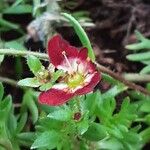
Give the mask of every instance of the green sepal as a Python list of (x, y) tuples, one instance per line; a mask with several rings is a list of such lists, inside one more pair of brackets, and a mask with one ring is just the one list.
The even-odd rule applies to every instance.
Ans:
[(35, 78), (27, 78), (20, 80), (18, 83), (18, 85), (22, 86), (33, 87), (38, 87), (42, 84)]
[(43, 66), (39, 59), (36, 57), (32, 55), (31, 55), (27, 57), (27, 63), (30, 69), (35, 76), (37, 72), (41, 70)]
[(41, 90), (39, 91), (46, 91), (50, 89), (53, 85), (51, 82), (47, 82), (49, 83), (46, 83), (42, 85), (41, 85), (39, 89)]

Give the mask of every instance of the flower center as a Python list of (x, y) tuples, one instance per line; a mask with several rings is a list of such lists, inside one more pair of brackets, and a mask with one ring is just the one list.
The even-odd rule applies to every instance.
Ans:
[(79, 73), (75, 73), (70, 75), (69, 76), (67, 79), (67, 83), (70, 88), (75, 88), (80, 85), (84, 82), (84, 76)]

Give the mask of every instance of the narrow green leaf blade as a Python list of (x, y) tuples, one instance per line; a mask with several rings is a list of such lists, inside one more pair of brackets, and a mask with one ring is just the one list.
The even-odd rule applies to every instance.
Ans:
[(27, 112), (23, 112), (25, 113), (22, 113), (19, 121), (17, 127), (16, 132), (19, 132), (17, 133), (21, 132), (25, 125), (27, 120), (28, 114), (27, 116)]
[(89, 58), (93, 61), (95, 61), (95, 57), (91, 44), (89, 39), (86, 33), (79, 23), (74, 17), (69, 14), (65, 13), (62, 13), (62, 14), (65, 18), (69, 20), (69, 21), (73, 26), (78, 36), (81, 41), (81, 42), (83, 45), (84, 46), (88, 49), (88, 54)]
[(141, 132), (140, 133), (140, 134), (142, 138), (142, 142), (145, 143), (149, 142), (150, 140), (150, 127), (148, 128), (147, 128)]
[(2, 83), (0, 81), (0, 102), (2, 100), (4, 93), (4, 88)]
[(29, 146), (27, 147), (31, 146), (32, 142), (33, 143), (35, 139), (35, 133), (33, 132), (24, 132), (20, 133), (16, 135), (18, 143), (21, 145), (25, 146)]
[(4, 46), (7, 48), (13, 49), (12, 48), (14, 49), (21, 50), (26, 50), (25, 46), (23, 46), (23, 43), (19, 41), (15, 40), (10, 41), (4, 43), (6, 44)]
[(149, 60), (150, 58), (150, 52), (144, 52), (144, 53), (130, 54), (126, 56), (127, 59), (133, 61), (138, 61)]
[(0, 66), (1, 64), (2, 63), (4, 59), (4, 55), (0, 55)]
[(28, 4), (20, 4), (22, 5), (18, 5), (10, 7), (9, 7), (6, 9), (5, 10), (3, 13), (8, 14), (19, 14), (32, 13), (32, 6)]
[(147, 66), (143, 68), (140, 72), (140, 74), (145, 74), (150, 73), (150, 65), (147, 65)]
[(0, 25), (11, 29), (18, 30), (19, 29), (19, 25), (8, 21), (3, 19), (4, 18), (0, 18)]
[(35, 123), (38, 119), (38, 110), (37, 105), (36, 105), (34, 100), (33, 97), (33, 96), (31, 92), (33, 91), (27, 91), (23, 97), (23, 104), (26, 105), (29, 110), (30, 111), (33, 123)]

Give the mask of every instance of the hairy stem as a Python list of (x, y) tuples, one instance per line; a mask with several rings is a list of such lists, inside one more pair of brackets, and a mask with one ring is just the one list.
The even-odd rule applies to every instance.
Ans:
[(14, 56), (18, 56), (25, 57), (29, 55), (33, 55), (43, 60), (48, 60), (48, 55), (46, 53), (42, 53), (29, 51), (20, 50), (8, 49), (0, 49), (0, 54), (3, 55)]
[(125, 79), (121, 76), (117, 74), (103, 66), (97, 63), (96, 62), (97, 68), (100, 72), (102, 72), (108, 74), (112, 77), (118, 80), (127, 86), (131, 89), (133, 89), (143, 93), (150, 96), (150, 92), (144, 88), (129, 81)]
[[(127, 86), (131, 89), (133, 89), (143, 93), (150, 96), (150, 92), (145, 89), (144, 88), (129, 81), (128, 81), (119, 75), (115, 73), (107, 68), (101, 65), (96, 62), (95, 63), (96, 65), (98, 70), (101, 72), (105, 73), (118, 80)], [(7, 55), (18, 56), (25, 57), (29, 55), (33, 55), (39, 58), (44, 60), (48, 60), (48, 55), (45, 53), (34, 52), (28, 51), (15, 50), (13, 49), (14, 50), (8, 49), (0, 49), (0, 54)]]

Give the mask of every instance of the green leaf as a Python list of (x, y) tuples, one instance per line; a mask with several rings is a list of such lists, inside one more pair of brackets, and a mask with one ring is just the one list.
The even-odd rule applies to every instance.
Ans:
[(144, 37), (141, 33), (136, 30), (135, 33), (138, 40), (142, 42), (138, 43), (132, 44), (126, 46), (127, 49), (131, 50), (135, 50), (138, 51), (136, 50), (146, 49), (150, 49), (150, 40)]
[[(12, 145), (9, 139), (3, 137), (2, 138), (0, 137), (0, 146), (2, 146), (4, 149), (1, 149), (1, 150), (13, 150)], [(0, 147), (1, 148), (1, 147)]]
[(123, 139), (123, 135), (119, 128), (113, 124), (109, 125), (112, 127), (108, 129), (107, 129), (109, 134), (118, 139)]
[(13, 41), (5, 42), (5, 45), (3, 45), (7, 48), (11, 48), (19, 50), (26, 50), (26, 49), (23, 44), (24, 43), (20, 43), (20, 41), (12, 40)]
[(27, 147), (31, 146), (32, 142), (33, 143), (35, 139), (35, 133), (33, 132), (23, 132), (21, 133), (20, 133), (16, 135), (18, 143), (23, 146), (29, 146)]
[(33, 73), (34, 75), (39, 71), (42, 69), (42, 65), (39, 59), (36, 57), (32, 55), (31, 55), (27, 57), (27, 63), (30, 69)]
[(0, 121), (4, 121), (7, 120), (8, 117), (12, 107), (12, 98), (9, 94), (8, 96), (4, 98), (4, 100), (0, 102), (0, 119), (1, 117)]
[(148, 143), (150, 140), (150, 127), (147, 128), (141, 132), (140, 133), (140, 134), (142, 138), (142, 142), (144, 143)]
[(140, 143), (141, 141), (142, 140), (140, 135), (136, 133), (130, 131), (125, 133), (124, 132), (124, 137), (126, 140), (127, 141), (131, 143), (137, 144), (135, 143)]
[(94, 122), (92, 123), (91, 123), (87, 131), (87, 132), (84, 133), (83, 137), (84, 137), (89, 140), (92, 141), (98, 141), (103, 139), (107, 136), (107, 132), (105, 127), (102, 125)]
[(142, 119), (146, 124), (150, 125), (150, 114), (146, 115), (143, 120), (143, 117)]
[(59, 109), (61, 110), (57, 110), (47, 115), (49, 116), (46, 116), (52, 119), (55, 119), (61, 121), (68, 121), (72, 119), (72, 111), (69, 109)]
[(41, 0), (33, 0), (33, 6), (34, 4), (33, 11), (33, 16), (39, 16), (40, 14), (40, 10), (39, 9), (41, 5)]
[(145, 74), (150, 73), (150, 65), (147, 65), (147, 66), (143, 68), (140, 72), (140, 74)]
[(0, 65), (2, 63), (4, 59), (4, 55), (0, 55)]
[(119, 113), (114, 114), (113, 118), (114, 119), (110, 121), (113, 122), (115, 123), (113, 124), (121, 124), (127, 127), (131, 125), (131, 124), (137, 117), (137, 105), (133, 104), (130, 103), (130, 99), (127, 97), (123, 100), (120, 111), (119, 112)]
[(4, 88), (2, 83), (0, 81), (0, 102), (2, 100), (4, 93)]
[(109, 96), (109, 93), (107, 96), (102, 94), (102, 96), (98, 99), (98, 103), (96, 111), (96, 113), (100, 118), (102, 122), (103, 122), (107, 121), (111, 116), (112, 118), (112, 115), (114, 111), (116, 106), (116, 102), (114, 98)]
[(142, 61), (143, 64), (148, 65), (150, 64), (150, 60), (149, 60)]
[(102, 95), (103, 99), (105, 99), (112, 98), (116, 96), (120, 93), (126, 90), (128, 88), (122, 84), (119, 84), (110, 89)]
[(149, 60), (150, 58), (150, 52), (142, 52), (144, 53), (131, 54), (126, 56), (127, 59), (133, 61), (138, 61)]
[(96, 110), (98, 102), (101, 97), (101, 95), (98, 89), (96, 92), (92, 93), (86, 95), (86, 98), (83, 103), (84, 103), (84, 107), (86, 107), (84, 109), (88, 110), (91, 116), (92, 115), (93, 115)]
[(78, 20), (81, 20), (87, 22), (92, 20), (89, 18), (89, 12), (87, 11), (75, 11), (77, 12), (73, 12), (72, 15), (72, 16)]
[(135, 132), (139, 132), (140, 128), (141, 130), (142, 125), (140, 124), (137, 125), (130, 129), (132, 130), (129, 131)]
[(4, 18), (0, 18), (0, 25), (11, 29), (18, 30), (20, 28), (18, 24), (13, 23), (3, 19)]
[(124, 47), (127, 48), (125, 49), (137, 51), (143, 49), (145, 49), (146, 48), (145, 43), (140, 42), (140, 43), (131, 44)]
[(139, 109), (140, 109), (140, 111), (149, 113), (150, 111), (150, 101), (144, 101), (142, 105), (141, 105)]
[(27, 116), (28, 118), (27, 112), (23, 112), (25, 113), (22, 113), (19, 121), (17, 125), (16, 133), (17, 131), (18, 133), (21, 132), (25, 125), (27, 121)]
[(16, 57), (15, 62), (15, 71), (16, 77), (17, 79), (21, 79), (23, 74), (23, 63), (21, 57)]
[(43, 129), (47, 131), (48, 130), (61, 130), (64, 123), (65, 122), (62, 122), (58, 120), (53, 119), (46, 117), (47, 118), (43, 118), (39, 120), (39, 123), (42, 128), (45, 128)]
[(107, 82), (113, 85), (118, 85), (120, 82), (117, 80), (113, 78), (109, 75), (104, 73), (102, 73), (102, 79)]
[(23, 99), (23, 105), (25, 105), (29, 110), (31, 114), (33, 123), (35, 123), (38, 119), (38, 110), (37, 105), (36, 105), (34, 100), (33, 97), (32, 92), (34, 91), (28, 91), (24, 94)]
[(20, 4), (22, 5), (18, 5), (11, 7), (9, 7), (3, 11), (3, 13), (8, 14), (19, 14), (32, 13), (32, 6), (27, 4)]
[(35, 78), (27, 78), (20, 80), (18, 83), (18, 85), (22, 86), (33, 87), (38, 87), (42, 84)]
[(25, 0), (17, 0), (13, 3), (12, 7), (19, 5), (20, 3), (24, 1)]
[(89, 126), (89, 122), (87, 118), (83, 118), (81, 121), (77, 122), (77, 129), (80, 135), (82, 135), (88, 130)]
[(42, 148), (49, 149), (53, 149), (57, 146), (60, 139), (60, 137), (59, 133), (56, 132), (56, 131), (50, 130), (52, 131), (47, 131), (38, 136), (36, 140), (34, 142), (31, 147), (31, 149)]
[(132, 99), (141, 100), (150, 100), (150, 96), (149, 96), (137, 91), (130, 91), (129, 93), (132, 98)]
[(17, 126), (17, 120), (15, 114), (14, 116), (14, 112), (15, 111), (11, 110), (8, 117), (7, 122), (7, 127), (9, 130), (9, 132), (12, 136), (14, 134)]
[(120, 141), (114, 138), (112, 138), (108, 140), (103, 140), (99, 142), (98, 143), (98, 144), (101, 149), (112, 150), (123, 150), (124, 148), (124, 147)]
[(137, 39), (140, 41), (142, 41), (146, 39), (138, 30), (135, 30), (135, 34)]
[(82, 45), (88, 49), (88, 55), (90, 59), (94, 62), (95, 61), (95, 57), (91, 44), (89, 39), (86, 33), (79, 23), (74, 17), (69, 14), (65, 13), (62, 13), (62, 14), (65, 18), (69, 20), (69, 21), (73, 26), (82, 44)]

